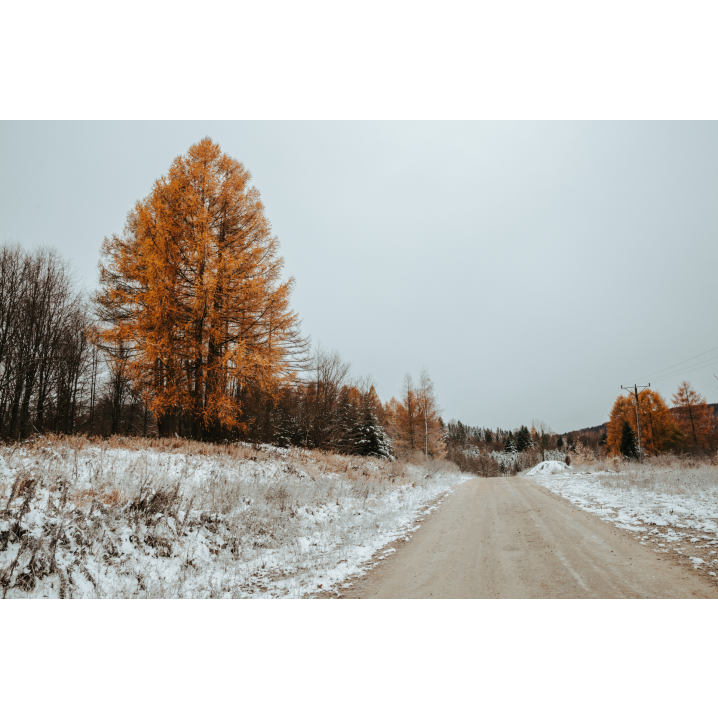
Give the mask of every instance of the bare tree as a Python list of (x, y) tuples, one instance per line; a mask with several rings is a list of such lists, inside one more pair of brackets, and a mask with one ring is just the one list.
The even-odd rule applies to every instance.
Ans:
[(8, 427), (11, 392), (16, 383), (16, 373), (19, 369), (16, 348), (19, 340), (20, 328), (20, 317), (26, 280), (26, 256), (18, 244), (13, 245), (4, 245), (0, 247), (0, 426), (3, 434), (7, 435), (6, 427)]
[(47, 428), (68, 433), (75, 431), (77, 417), (82, 412), (86, 370), (88, 315), (80, 293), (77, 289), (69, 266), (54, 250), (42, 249), (28, 252), (16, 245), (2, 245), (0, 249), (0, 433), (4, 438), (19, 439), (34, 431), (42, 431)]
[(342, 360), (338, 352), (326, 350), (320, 346), (313, 353), (310, 366), (309, 380), (305, 389), (305, 397), (301, 420), (305, 435), (305, 445), (320, 448), (330, 448), (337, 440), (338, 429), (336, 423), (340, 395), (342, 388), (349, 380), (350, 364)]
[(419, 419), (419, 430), (421, 434), (422, 447), (426, 457), (427, 455), (438, 453), (442, 436), (440, 417), (440, 409), (435, 395), (433, 383), (427, 371), (424, 367), (420, 375), (419, 385), (416, 391), (416, 401)]
[(535, 431), (535, 436), (534, 440), (541, 452), (542, 457), (542, 461), (545, 461), (546, 452), (552, 443), (553, 432), (549, 425), (543, 421), (534, 419), (532, 422), (532, 427)]

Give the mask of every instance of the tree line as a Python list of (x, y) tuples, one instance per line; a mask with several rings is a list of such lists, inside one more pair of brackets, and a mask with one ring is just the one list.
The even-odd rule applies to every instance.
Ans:
[[(586, 452), (595, 456), (621, 456), (627, 459), (637, 459), (641, 451), (646, 457), (663, 453), (694, 454), (709, 454), (718, 450), (718, 415), (702, 395), (695, 391), (687, 381), (682, 381), (672, 397), (672, 407), (668, 406), (660, 394), (653, 389), (646, 389), (639, 395), (637, 404), (635, 395), (618, 396), (613, 405), (607, 425), (561, 434), (552, 432), (543, 422), (535, 421), (530, 428), (524, 425), (512, 430), (469, 426), (453, 420), (446, 427), (447, 456), (467, 470), (487, 476), (506, 472), (508, 464), (502, 461), (501, 453), (507, 456), (519, 455), (518, 460), (512, 459), (510, 469), (538, 460), (545, 460), (548, 454), (557, 459), (562, 452), (570, 460), (571, 453)], [(639, 419), (641, 439), (639, 453), (638, 430)]]
[(77, 429), (80, 410), (80, 397), (87, 391), (88, 370), (97, 356), (91, 345), (89, 312), (85, 301), (75, 285), (67, 265), (51, 249), (28, 252), (17, 245), (0, 245), (0, 432), (3, 438), (17, 439), (41, 428), (71, 433)]
[(718, 419), (704, 397), (693, 389), (689, 382), (683, 380), (672, 397), (673, 406), (669, 408), (661, 395), (652, 389), (647, 389), (640, 393), (637, 401), (635, 395), (618, 396), (612, 408), (608, 424), (605, 443), (608, 453), (634, 459), (639, 457), (638, 426), (640, 420), (641, 450), (647, 456), (670, 452), (675, 453), (706, 454), (718, 450)]
[(524, 425), (512, 430), (503, 429), (499, 427), (495, 429), (465, 425), (460, 421), (451, 420), (446, 427), (447, 458), (458, 464), (462, 470), (485, 476), (513, 475), (520, 471), (548, 458), (564, 458), (565, 452), (576, 451), (577, 445), (573, 434), (563, 436), (555, 433), (542, 421), (534, 420), (530, 428)]
[(553, 450), (561, 450), (565, 448), (575, 450), (576, 444), (576, 439), (573, 434), (562, 435), (554, 433), (544, 422), (534, 421), (529, 429), (525, 424), (514, 430), (503, 429), (499, 427), (494, 429), (464, 425), (461, 421), (452, 420), (447, 425), (446, 441), (449, 446), (466, 449), (470, 447), (479, 451), (512, 453), (517, 452), (522, 452), (535, 448), (544, 453)]
[(124, 231), (105, 238), (101, 247), (99, 287), (89, 298), (79, 290), (67, 263), (53, 250), (28, 251), (7, 243), (0, 250), (0, 436), (9, 441), (44, 432), (178, 436), (211, 441), (246, 440), (387, 457), (405, 451), (434, 456), (443, 452), (443, 425), (431, 378), (424, 370), (416, 386), (408, 374), (400, 397), (382, 405), (370, 380), (354, 380), (338, 353), (311, 347), (289, 302), (294, 279), (282, 280), (283, 260), (259, 195), (243, 165), (220, 151), (219, 146), (206, 137), (173, 162), (167, 174), (155, 182), (150, 193), (129, 212)]

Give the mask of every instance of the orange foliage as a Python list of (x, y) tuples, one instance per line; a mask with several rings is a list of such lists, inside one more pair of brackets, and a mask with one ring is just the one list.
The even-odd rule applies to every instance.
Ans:
[[(677, 447), (679, 438), (675, 423), (667, 406), (658, 392), (648, 389), (639, 395), (639, 410), (641, 426), (641, 443), (644, 452), (650, 455), (654, 455)], [(616, 455), (620, 453), (619, 448), (624, 421), (628, 421), (633, 430), (637, 435), (635, 396), (618, 396), (611, 411), (608, 427), (607, 448), (611, 454)]]
[(420, 448), (419, 437), (419, 410), (417, 393), (410, 375), (406, 374), (404, 382), (401, 400), (395, 404), (394, 424), (399, 444), (412, 450)]
[(419, 385), (416, 392), (419, 418), (419, 431), (421, 446), (425, 455), (444, 456), (443, 430), (440, 417), (441, 410), (435, 395), (433, 383), (427, 371), (423, 369), (420, 376)]
[(221, 152), (219, 146), (206, 137), (173, 162), (168, 174), (156, 181), (150, 194), (129, 213), (124, 234), (104, 239), (100, 269), (100, 288), (95, 298), (103, 324), (99, 340), (113, 352), (117, 361), (126, 360), (127, 377), (157, 417), (160, 434), (173, 434), (180, 414), (189, 422), (192, 435), (198, 438), (241, 426), (241, 393), (249, 387), (258, 388), (276, 397), (281, 381), (292, 376), (291, 350), (299, 343), (296, 315), (289, 310), (289, 298), (293, 280), (281, 281), (282, 260), (257, 190), (249, 186), (250, 174), (240, 163)]
[(405, 375), (401, 399), (392, 398), (384, 407), (383, 413), (391, 436), (399, 447), (411, 450), (419, 450), (427, 455), (442, 456), (444, 452), (443, 433), (439, 408), (434, 392), (433, 384), (427, 372), (422, 370), (419, 386), (415, 386), (409, 374)]
[(679, 386), (677, 392), (673, 395), (674, 411), (677, 424), (684, 436), (685, 444), (693, 449), (706, 450), (711, 448), (714, 419), (712, 411), (706, 404), (705, 398), (693, 389), (688, 381), (683, 381)]

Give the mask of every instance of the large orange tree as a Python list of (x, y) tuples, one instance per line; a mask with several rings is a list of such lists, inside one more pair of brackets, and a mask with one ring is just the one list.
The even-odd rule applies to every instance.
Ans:
[(694, 390), (689, 382), (683, 381), (676, 392), (672, 397), (674, 405), (674, 413), (676, 421), (684, 436), (686, 447), (699, 451), (708, 450), (714, 448), (715, 440), (715, 419), (711, 408), (707, 406), (705, 398), (699, 393)]
[[(652, 455), (677, 448), (680, 444), (680, 434), (671, 415), (670, 411), (659, 393), (647, 388), (639, 397), (639, 412), (641, 427), (642, 448), (647, 454)], [(607, 446), (611, 454), (618, 454), (624, 421), (628, 421), (634, 432), (637, 432), (636, 409), (636, 401), (633, 395), (618, 396), (612, 408), (608, 425)]]
[(273, 395), (293, 373), (293, 357), (300, 344), (297, 316), (288, 308), (293, 279), (282, 281), (278, 239), (272, 235), (258, 191), (249, 185), (250, 174), (242, 164), (222, 153), (219, 146), (206, 137), (173, 162), (167, 175), (157, 180), (148, 196), (129, 213), (124, 233), (104, 239), (100, 264), (100, 288), (94, 298), (102, 324), (99, 341), (112, 353), (116, 347), (129, 347), (126, 370), (135, 390), (142, 396), (156, 416), (159, 434), (170, 434), (180, 429), (196, 438), (215, 437), (243, 426), (242, 397), (248, 387)]

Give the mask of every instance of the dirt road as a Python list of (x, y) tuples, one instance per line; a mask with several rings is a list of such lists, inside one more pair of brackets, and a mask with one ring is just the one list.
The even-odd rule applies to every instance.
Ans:
[(345, 592), (345, 598), (718, 598), (718, 589), (688, 569), (638, 543), (633, 537), (521, 477), (478, 478), (461, 485), (420, 528), (408, 543), (398, 542), (398, 550)]

